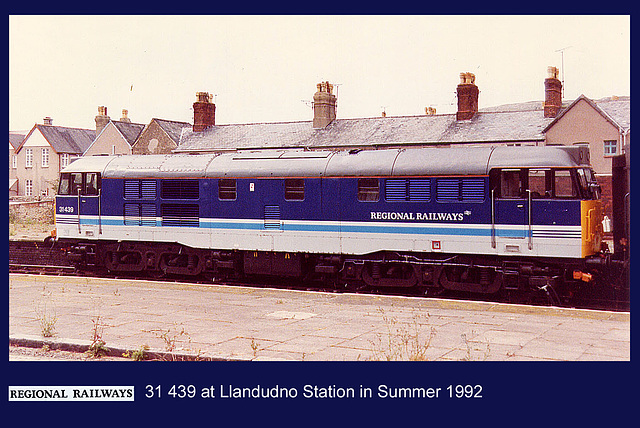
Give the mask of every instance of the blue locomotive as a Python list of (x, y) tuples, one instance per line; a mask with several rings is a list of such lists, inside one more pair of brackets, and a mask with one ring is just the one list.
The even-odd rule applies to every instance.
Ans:
[(263, 275), (326, 281), (344, 287), (412, 287), (426, 294), (449, 289), (491, 294), (501, 290), (553, 290), (557, 293), (571, 293), (573, 287), (595, 282), (602, 262), (602, 207), (587, 148), (576, 147), (498, 147), (420, 148), (339, 151), (263, 150), (219, 154), (102, 156), (79, 158), (62, 171), (56, 202), (56, 239), (80, 266), (102, 268), (115, 272), (146, 272), (150, 275), (204, 275), (217, 278)]

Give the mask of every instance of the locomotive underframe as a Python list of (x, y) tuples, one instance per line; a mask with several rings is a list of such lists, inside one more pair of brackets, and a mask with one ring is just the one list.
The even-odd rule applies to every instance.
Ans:
[(201, 275), (217, 280), (263, 277), (280, 277), (317, 282), (350, 289), (373, 288), (399, 288), (416, 290), (421, 294), (437, 294), (446, 290), (484, 294), (493, 294), (503, 290), (507, 292), (543, 292), (555, 303), (560, 303), (587, 282), (593, 283), (593, 276), (582, 272), (597, 271), (603, 264), (599, 261), (548, 258), (504, 257), (485, 255), (462, 255), (435, 253), (415, 253), (381, 252), (360, 256), (255, 251), (198, 249), (172, 243), (132, 242), (76, 242), (60, 240), (59, 245), (66, 246), (69, 256), (80, 269), (106, 269), (111, 272), (143, 272), (152, 277), (171, 275), (191, 277)]

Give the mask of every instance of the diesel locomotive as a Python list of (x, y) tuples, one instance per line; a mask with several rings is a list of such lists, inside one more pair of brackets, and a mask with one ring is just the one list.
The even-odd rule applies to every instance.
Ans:
[(412, 288), (423, 294), (436, 294), (448, 289), (476, 293), (496, 293), (502, 290), (545, 293), (558, 301), (585, 287), (599, 287), (606, 278), (610, 256), (602, 242), (603, 235), (601, 194), (584, 147), (482, 147), (416, 148), (338, 151), (262, 150), (216, 154), (101, 156), (79, 158), (61, 172), (56, 204), (56, 241), (82, 269), (105, 268), (113, 272), (145, 272), (151, 276), (178, 275), (187, 276), (204, 275), (213, 278), (282, 277), (330, 283), (337, 287)]

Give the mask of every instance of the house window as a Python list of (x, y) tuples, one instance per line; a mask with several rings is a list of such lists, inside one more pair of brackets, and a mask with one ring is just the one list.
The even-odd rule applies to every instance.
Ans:
[(618, 154), (617, 151), (617, 141), (615, 140), (605, 140), (604, 143), (604, 156), (613, 156)]
[(69, 165), (69, 154), (67, 153), (63, 153), (61, 159), (61, 167), (63, 168)]
[(112, 145), (112, 147), (111, 154), (114, 155), (116, 154), (116, 145)]
[(25, 167), (29, 168), (33, 167), (33, 149), (29, 148), (27, 148), (25, 154), (26, 159), (25, 163)]
[(49, 165), (49, 149), (47, 148), (42, 148), (42, 152), (41, 150), (42, 156), (42, 167), (48, 167)]
[(12, 167), (13, 169), (17, 169), (17, 155), (13, 155), (12, 158)]
[(34, 180), (28, 179), (26, 180), (25, 181), (25, 196), (32, 196), (33, 194), (33, 181)]

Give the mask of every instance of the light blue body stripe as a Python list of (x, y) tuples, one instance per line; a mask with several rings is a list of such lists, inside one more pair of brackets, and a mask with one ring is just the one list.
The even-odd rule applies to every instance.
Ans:
[[(313, 224), (287, 223), (285, 219), (282, 223), (282, 230), (287, 231), (310, 232), (355, 233), (402, 234), (428, 235), (467, 236), (477, 236), (490, 237), (492, 231), (488, 228), (453, 227), (449, 225), (437, 226), (428, 226), (382, 225), (364, 223), (360, 225), (348, 224), (333, 224), (319, 223)], [(265, 230), (262, 219), (252, 222), (238, 222), (230, 221), (218, 222), (201, 219), (198, 228), (203, 229), (248, 230), (260, 231)], [(580, 231), (548, 231), (533, 232), (534, 237), (557, 238), (581, 238)], [(529, 232), (526, 228), (518, 229), (506, 229), (498, 225), (495, 231), (496, 237), (525, 238), (529, 236)], [(103, 226), (125, 226), (124, 218), (103, 217), (99, 223)], [(81, 225), (99, 226), (98, 218), (81, 217)], [(77, 224), (77, 216), (73, 218), (58, 218), (57, 223), (62, 224)], [(155, 220), (154, 224), (144, 224), (143, 227), (162, 227), (162, 220)]]

